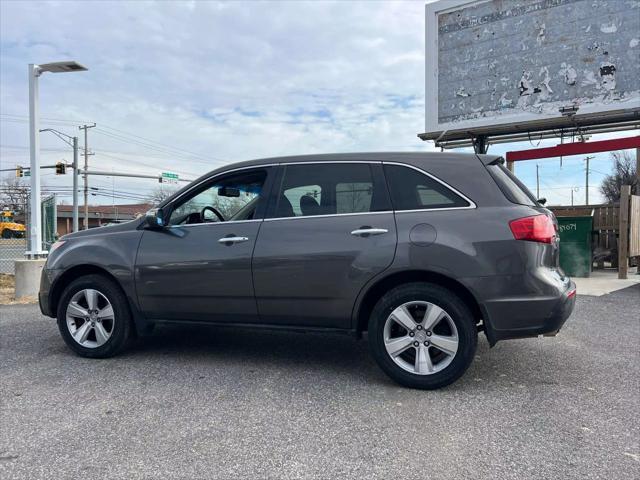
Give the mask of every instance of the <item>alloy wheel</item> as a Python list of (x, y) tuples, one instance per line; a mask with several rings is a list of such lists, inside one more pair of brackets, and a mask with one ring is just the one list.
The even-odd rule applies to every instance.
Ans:
[(458, 331), (450, 315), (440, 307), (430, 302), (422, 301), (412, 301), (403, 304), (394, 309), (385, 321), (383, 336), (386, 351), (395, 364), (404, 370), (417, 375), (431, 375), (445, 369), (453, 360), (458, 349), (459, 343)]
[(83, 289), (74, 294), (68, 304), (66, 311), (66, 321), (67, 327), (72, 337), (77, 343), (86, 348), (96, 348), (105, 344), (109, 339), (113, 332), (115, 319), (113, 307), (105, 295), (94, 289)]

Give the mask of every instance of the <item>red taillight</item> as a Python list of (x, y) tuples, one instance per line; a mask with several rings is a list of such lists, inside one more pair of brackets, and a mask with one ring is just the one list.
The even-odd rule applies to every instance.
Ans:
[(509, 225), (515, 239), (522, 240), (546, 243), (552, 243), (556, 234), (554, 224), (552, 219), (545, 214), (521, 218), (511, 221)]

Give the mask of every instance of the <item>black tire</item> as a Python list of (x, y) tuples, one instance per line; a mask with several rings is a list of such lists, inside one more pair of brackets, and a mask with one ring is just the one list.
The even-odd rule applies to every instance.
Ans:
[[(453, 383), (464, 374), (474, 357), (477, 346), (477, 329), (475, 320), (468, 306), (456, 295), (452, 291), (437, 285), (429, 283), (407, 283), (394, 288), (386, 293), (377, 303), (373, 309), (368, 328), (368, 338), (370, 349), (375, 360), (385, 373), (399, 384), (407, 387), (421, 389), (437, 389)], [(456, 326), (458, 338), (458, 348), (450, 364), (440, 371), (426, 375), (411, 373), (395, 363), (386, 349), (384, 339), (384, 329), (387, 318), (399, 306), (411, 301), (424, 301), (432, 303), (445, 310)]]
[[(69, 284), (63, 292), (57, 310), (57, 321), (60, 332), (67, 346), (77, 354), (84, 357), (93, 358), (107, 358), (117, 355), (127, 346), (134, 336), (134, 332), (131, 315), (126, 297), (118, 285), (108, 278), (98, 274), (93, 274), (80, 277)], [(95, 289), (107, 298), (113, 309), (113, 321), (111, 335), (105, 343), (94, 348), (88, 348), (78, 343), (73, 337), (67, 325), (66, 317), (67, 307), (74, 294), (85, 289)]]
[(8, 239), (12, 238), (12, 231), (8, 229), (4, 229), (2, 232), (2, 238), (4, 239)]

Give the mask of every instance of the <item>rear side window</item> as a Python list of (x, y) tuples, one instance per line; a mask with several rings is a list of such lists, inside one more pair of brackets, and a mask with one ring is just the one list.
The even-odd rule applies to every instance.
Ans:
[(466, 207), (470, 204), (460, 196), (436, 180), (412, 168), (396, 165), (385, 165), (384, 168), (390, 190), (393, 206), (396, 211), (445, 208)]
[(276, 204), (274, 216), (278, 218), (307, 216), (360, 213), (389, 210), (388, 202), (383, 182), (375, 178), (371, 167), (368, 163), (323, 163), (313, 164), (286, 165), (281, 187)]
[(538, 203), (535, 197), (520, 180), (501, 163), (495, 163), (493, 164), (487, 165), (487, 169), (507, 199), (513, 203), (531, 206), (537, 206)]

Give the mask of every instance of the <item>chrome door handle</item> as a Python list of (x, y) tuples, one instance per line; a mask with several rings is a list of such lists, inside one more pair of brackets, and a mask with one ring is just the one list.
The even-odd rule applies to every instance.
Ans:
[(351, 235), (358, 236), (378, 235), (386, 233), (388, 233), (388, 229), (378, 228), (362, 228), (351, 231)]
[(245, 242), (249, 240), (249, 238), (247, 237), (240, 237), (232, 236), (230, 237), (224, 237), (219, 239), (218, 242), (222, 244), (232, 244)]

